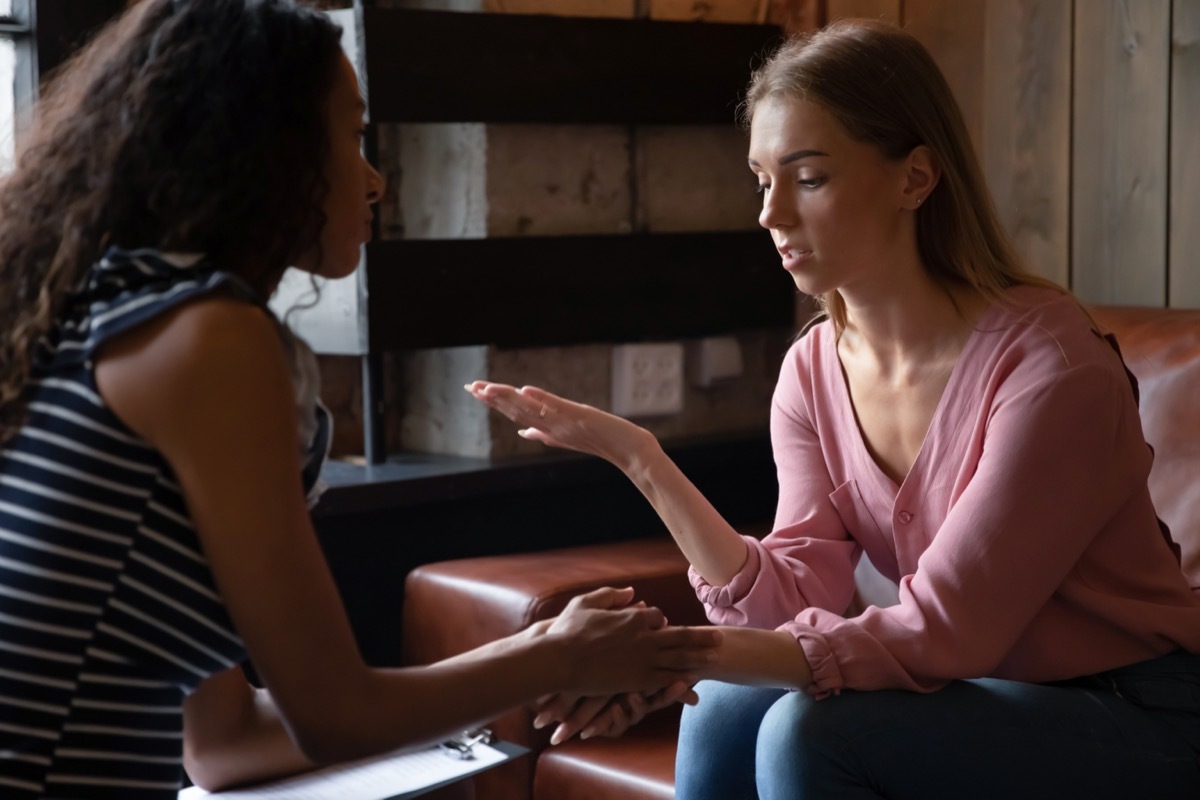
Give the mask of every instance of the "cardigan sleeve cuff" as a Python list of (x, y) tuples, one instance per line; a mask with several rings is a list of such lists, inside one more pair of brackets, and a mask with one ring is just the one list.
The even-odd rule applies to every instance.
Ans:
[[(812, 682), (806, 691), (817, 699), (822, 699), (832, 694), (839, 694), (845, 683), (840, 667), (825, 637), (814, 629), (809, 628), (798, 631), (792, 630), (808, 661), (812, 676)], [(790, 625), (784, 627), (791, 629)]]
[(761, 561), (758, 542), (750, 537), (743, 537), (747, 542), (747, 559), (740, 571), (725, 586), (714, 586), (702, 577), (693, 567), (689, 567), (688, 578), (698, 598), (704, 607), (709, 621), (715, 624), (740, 626), (748, 623), (749, 617), (746, 609), (742, 607), (742, 602), (750, 592), (758, 577)]

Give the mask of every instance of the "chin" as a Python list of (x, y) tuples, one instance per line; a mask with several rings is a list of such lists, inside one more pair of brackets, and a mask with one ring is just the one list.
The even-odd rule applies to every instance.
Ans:
[(791, 276), (796, 287), (800, 293), (811, 296), (823, 294), (830, 290), (808, 276), (797, 273), (792, 273)]
[(356, 272), (360, 261), (358, 248), (356, 246), (352, 252), (348, 252), (344, 257), (336, 259), (327, 259), (316, 272), (319, 276), (331, 280), (336, 280), (348, 277)]
[(345, 268), (334, 270), (322, 270), (321, 276), (329, 280), (339, 280), (352, 276), (357, 270), (357, 261), (356, 263)]

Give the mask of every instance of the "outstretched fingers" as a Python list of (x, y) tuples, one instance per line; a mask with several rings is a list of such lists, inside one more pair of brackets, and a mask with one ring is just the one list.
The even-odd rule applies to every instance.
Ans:
[(525, 395), (528, 388), (518, 389), (510, 385), (480, 381), (476, 381), (463, 387), (474, 397), (519, 425), (532, 426), (543, 420), (549, 412), (549, 408), (539, 400)]
[(518, 388), (510, 385), (483, 381), (476, 381), (463, 386), (474, 397), (500, 413), (519, 426), (517, 433), (525, 438), (555, 447), (570, 447), (560, 441), (549, 431), (554, 421), (562, 422), (562, 412), (575, 404), (537, 387), (525, 386)]

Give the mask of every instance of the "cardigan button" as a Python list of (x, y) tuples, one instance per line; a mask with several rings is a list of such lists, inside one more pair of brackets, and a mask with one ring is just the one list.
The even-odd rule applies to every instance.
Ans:
[(903, 524), (907, 524), (911, 522), (913, 518), (913, 516), (910, 512), (906, 511), (902, 511), (897, 515), (899, 521)]

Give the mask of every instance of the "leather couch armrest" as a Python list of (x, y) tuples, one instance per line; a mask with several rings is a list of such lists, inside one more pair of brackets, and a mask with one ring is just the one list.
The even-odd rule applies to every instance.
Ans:
[[(440, 660), (519, 631), (535, 621), (554, 616), (576, 595), (601, 586), (634, 586), (636, 598), (661, 608), (673, 624), (705, 624), (703, 609), (687, 580), (687, 563), (670, 538), (618, 542), (547, 551), (446, 561), (417, 567), (406, 578), (403, 623), (403, 648), (405, 664), (425, 664)], [(551, 730), (534, 731), (531, 711), (522, 707), (490, 723), (498, 737), (531, 748), (531, 754), (475, 777), (477, 796), (497, 800), (526, 800), (530, 795), (535, 759), (547, 747)]]
[(686, 578), (687, 563), (670, 538), (627, 541), (530, 553), (471, 558), (424, 565), (413, 570), (406, 579), (403, 630), (405, 664), (422, 664), (439, 660), (524, 629), (531, 623), (557, 615), (573, 596), (601, 586), (634, 586), (636, 598), (661, 608), (673, 624), (705, 624), (704, 612)]

